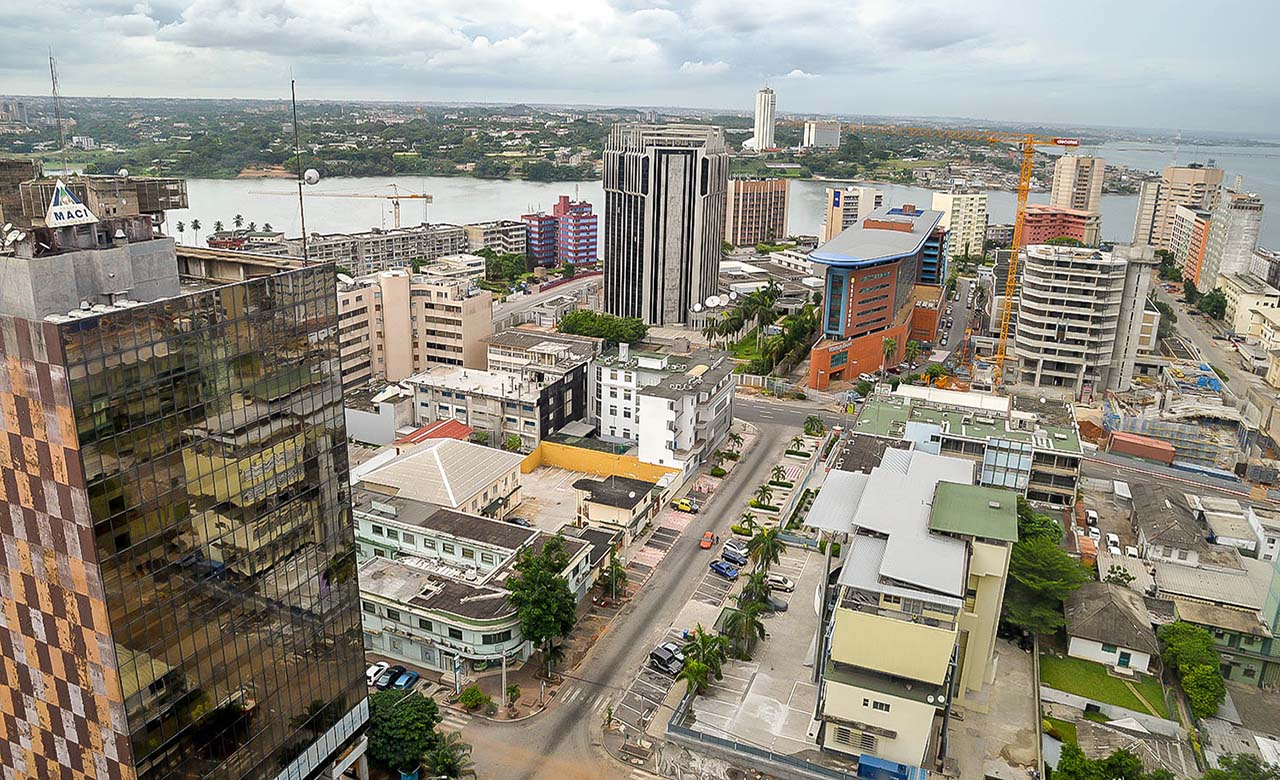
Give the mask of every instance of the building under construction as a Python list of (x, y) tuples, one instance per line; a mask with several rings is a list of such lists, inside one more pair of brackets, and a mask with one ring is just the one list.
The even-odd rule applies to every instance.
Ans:
[[(154, 226), (158, 227), (164, 223), (164, 211), (188, 208), (186, 180), (180, 178), (140, 177), (114, 175), (100, 176), (72, 175), (61, 179), (72, 193), (100, 219), (124, 218), (138, 216), (149, 216)], [(21, 211), (21, 223), (15, 214), (11, 218), (6, 211), (6, 218), (15, 223), (33, 227), (45, 227), (45, 216), (53, 197), (59, 177), (39, 177), (18, 183), (18, 204)]]

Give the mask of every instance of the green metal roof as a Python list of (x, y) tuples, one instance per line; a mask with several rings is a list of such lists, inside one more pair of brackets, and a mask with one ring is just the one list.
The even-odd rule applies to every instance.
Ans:
[(941, 409), (906, 399), (892, 397), (888, 399), (869, 399), (862, 408), (853, 427), (854, 432), (901, 439), (907, 422), (928, 423), (940, 426), (946, 436), (980, 440), (1003, 439), (1032, 445), (1035, 449), (1077, 455), (1081, 450), (1078, 432), (1074, 428), (1040, 424), (1041, 436), (1030, 431), (1011, 429), (1002, 418), (994, 417), (981, 411), (968, 410)]
[(939, 482), (935, 490), (929, 522), (930, 530), (988, 539), (996, 539), (1011, 542), (1017, 542), (1017, 494), (1011, 490), (946, 482)]

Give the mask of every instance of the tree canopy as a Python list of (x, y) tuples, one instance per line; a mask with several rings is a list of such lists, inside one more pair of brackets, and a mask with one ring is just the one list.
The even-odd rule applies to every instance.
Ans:
[(576, 619), (576, 600), (562, 572), (569, 562), (562, 538), (558, 535), (548, 539), (539, 552), (526, 547), (515, 565), (516, 572), (506, 583), (512, 605), (516, 608), (523, 636), (536, 646), (544, 649), (556, 639), (567, 634), (574, 626)]
[(561, 318), (557, 328), (560, 332), (601, 338), (611, 344), (626, 343), (630, 344), (642, 341), (647, 333), (647, 327), (640, 318), (629, 317), (623, 318), (605, 313), (585, 310), (570, 311)]
[(1219, 759), (1219, 768), (1208, 770), (1204, 775), (1204, 780), (1280, 780), (1280, 766), (1265, 763), (1257, 756), (1250, 754), (1227, 754)]
[(1065, 624), (1061, 603), (1067, 595), (1090, 578), (1087, 570), (1062, 550), (1052, 538), (1042, 535), (1018, 542), (1012, 547), (1003, 616), (1006, 622), (1034, 633), (1044, 634), (1054, 632)]
[(1221, 320), (1225, 315), (1227, 303), (1225, 295), (1220, 289), (1215, 289), (1197, 298), (1196, 307), (1201, 311), (1213, 318)]
[(1220, 659), (1211, 633), (1204, 628), (1182, 621), (1177, 621), (1159, 627), (1158, 634), (1162, 647), (1161, 656), (1165, 664), (1176, 672), (1192, 712), (1198, 717), (1207, 717), (1215, 713), (1219, 704), (1224, 701), (1226, 692), (1220, 666)]
[(1117, 750), (1105, 758), (1099, 759), (1089, 759), (1075, 743), (1068, 742), (1063, 745), (1059, 761), (1051, 776), (1056, 780), (1173, 780), (1173, 776), (1165, 770), (1146, 772), (1141, 760), (1134, 754), (1126, 750)]
[(426, 753), (435, 743), (434, 727), (440, 720), (436, 702), (413, 691), (387, 690), (374, 693), (369, 698), (368, 756), (373, 763), (389, 770), (412, 769), (417, 767)]
[(1050, 516), (1035, 511), (1026, 499), (1020, 496), (1017, 499), (1017, 513), (1018, 519), (1017, 528), (1019, 541), (1027, 541), (1037, 538), (1048, 538), (1056, 545), (1062, 540), (1063, 530), (1060, 524)]

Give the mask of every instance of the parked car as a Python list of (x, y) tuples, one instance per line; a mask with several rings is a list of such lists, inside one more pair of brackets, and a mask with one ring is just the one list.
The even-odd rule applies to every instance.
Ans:
[(783, 592), (793, 592), (795, 588), (795, 582), (786, 576), (771, 572), (766, 575), (766, 581), (771, 589)]
[(739, 572), (734, 566), (723, 560), (717, 560), (712, 562), (708, 565), (711, 571), (728, 580), (733, 581), (738, 578)]
[(683, 666), (684, 656), (679, 646), (674, 642), (666, 642), (651, 650), (649, 658), (649, 665), (658, 671), (673, 675), (678, 674)]
[(1228, 340), (1226, 336), (1221, 334), (1213, 334), (1212, 337), (1213, 340), (1225, 341)]
[(394, 688), (402, 690), (410, 690), (420, 678), (419, 672), (411, 670), (406, 670), (393, 684)]
[(1113, 548), (1120, 548), (1120, 541), (1117, 534), (1109, 532), (1105, 534), (1105, 538), (1108, 549)]
[(711, 531), (706, 531), (701, 538), (699, 545), (702, 550), (711, 549), (715, 541), (716, 535)]
[(699, 503), (695, 500), (685, 497), (675, 498), (671, 503), (671, 507), (679, 511), (698, 514), (700, 507)]
[(366, 673), (367, 685), (374, 686), (380, 677), (391, 665), (386, 662), (377, 662), (368, 667)]
[(391, 687), (392, 685), (406, 670), (403, 666), (396, 665), (388, 668), (379, 676), (375, 684), (378, 689), (385, 690)]
[(766, 609), (773, 612), (785, 612), (789, 609), (787, 603), (768, 595), (764, 600), (764, 604)]
[(859, 381), (876, 382), (876, 377), (872, 374), (864, 372), (859, 374)]
[(515, 516), (506, 518), (507, 522), (523, 527), (529, 528), (532, 527), (532, 523), (527, 519), (520, 517), (513, 517)]
[(1138, 550), (1136, 546), (1129, 545), (1124, 547), (1124, 554), (1128, 557), (1134, 558), (1138, 558), (1139, 554)]
[(1096, 542), (1101, 542), (1101, 533), (1100, 529), (1095, 526), (1088, 529), (1088, 536)]
[(721, 553), (721, 559), (730, 563), (738, 567), (745, 567), (748, 562), (748, 557), (735, 549), (726, 546)]
[(1089, 526), (1097, 527), (1099, 518), (1097, 511), (1090, 509), (1086, 511), (1086, 521)]
[(731, 539), (725, 542), (724, 547), (726, 549), (733, 550), (743, 556), (747, 556), (748, 551), (746, 542), (738, 539)]
[(1108, 546), (1107, 552), (1111, 555), (1117, 557), (1121, 557), (1123, 554), (1121, 550), (1118, 546)]

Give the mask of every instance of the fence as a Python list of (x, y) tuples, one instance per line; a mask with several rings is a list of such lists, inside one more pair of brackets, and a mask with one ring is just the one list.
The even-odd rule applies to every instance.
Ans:
[(777, 377), (748, 374), (740, 374), (734, 373), (734, 377), (737, 385), (760, 388), (776, 395), (786, 394), (797, 388), (795, 384), (784, 379)]

